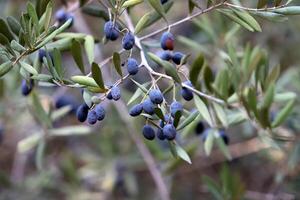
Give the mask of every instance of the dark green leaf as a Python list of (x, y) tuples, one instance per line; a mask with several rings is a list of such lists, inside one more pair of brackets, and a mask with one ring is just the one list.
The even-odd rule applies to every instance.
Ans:
[(5, 21), (1, 18), (0, 19), (0, 33), (2, 33), (5, 37), (6, 35), (6, 38), (10, 41), (14, 39), (14, 38), (11, 32), (10, 31), (8, 26)]
[(113, 62), (115, 69), (120, 76), (123, 77), (121, 66), (121, 58), (119, 53), (115, 52), (113, 54)]
[(109, 17), (106, 11), (104, 11), (101, 7), (93, 5), (89, 5), (82, 8), (83, 13), (84, 13), (88, 15), (101, 18), (105, 20), (106, 21), (110, 20), (109, 19)]
[(0, 34), (0, 44), (4, 45), (5, 46), (9, 46), (10, 44), (10, 42), (6, 36), (1, 33)]
[(214, 80), (214, 76), (212, 71), (210, 67), (206, 65), (205, 65), (203, 69), (203, 75), (205, 87), (208, 89), (206, 90), (213, 91), (212, 87), (211, 85)]
[(62, 78), (63, 78), (63, 75), (62, 60), (60, 51), (56, 48), (53, 50), (53, 58), (54, 64), (53, 62), (56, 71), (59, 77)]
[(199, 115), (199, 111), (195, 111), (193, 112), (182, 122), (178, 125), (177, 130), (180, 130), (184, 128), (194, 121)]
[(271, 105), (273, 101), (275, 92), (275, 88), (274, 84), (270, 84), (270, 85), (267, 90), (264, 96), (263, 101), (261, 105), (261, 108), (269, 108)]
[(159, 108), (155, 108), (154, 111), (157, 116), (162, 120), (164, 121), (165, 120), (164, 115), (161, 109)]
[(177, 111), (175, 114), (173, 125), (175, 126), (175, 129), (177, 127), (180, 121), (181, 115), (182, 117), (182, 112), (181, 111)]
[(78, 67), (83, 74), (85, 73), (85, 70), (83, 60), (81, 47), (80, 42), (76, 41), (78, 40), (73, 39), (72, 41), (71, 52), (74, 59)]
[(191, 67), (189, 75), (190, 79), (190, 81), (191, 81), (193, 85), (197, 85), (198, 83), (198, 76), (201, 71), (202, 68), (204, 64), (204, 56), (201, 54), (200, 53), (193, 63)]
[(101, 89), (105, 89), (104, 82), (103, 83), (102, 73), (100, 68), (97, 63), (92, 63), (92, 76), (98, 85)]
[(266, 6), (268, 2), (267, 0), (258, 0), (257, 7), (258, 8), (262, 8)]
[(37, 15), (40, 17), (45, 13), (47, 5), (50, 4), (48, 3), (52, 1), (50, 0), (37, 0), (36, 7)]
[(7, 18), (7, 22), (9, 26), (13, 33), (17, 35), (18, 37), (21, 27), (21, 26), (17, 20), (11, 16), (8, 16)]

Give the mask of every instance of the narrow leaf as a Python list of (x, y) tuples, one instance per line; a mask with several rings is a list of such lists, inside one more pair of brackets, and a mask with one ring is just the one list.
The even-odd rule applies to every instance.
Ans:
[(104, 82), (103, 83), (102, 73), (100, 68), (98, 64), (96, 63), (92, 63), (92, 76), (98, 85), (101, 89), (105, 89)]

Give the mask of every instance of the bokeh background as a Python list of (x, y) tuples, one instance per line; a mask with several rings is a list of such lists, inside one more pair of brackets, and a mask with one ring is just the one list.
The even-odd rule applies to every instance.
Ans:
[[(126, 112), (121, 117), (114, 103), (107, 103), (107, 116), (105, 120), (92, 128), (92, 132), (87, 135), (50, 138), (46, 143), (42, 159), (42, 169), (37, 168), (38, 147), (22, 154), (17, 151), (17, 146), (20, 141), (41, 129), (32, 112), (33, 105), (31, 100), (21, 95), (20, 86), (21, 80), (17, 72), (13, 72), (1, 79), (0, 123), (0, 199), (7, 200), (17, 199), (30, 200), (74, 199), (78, 200), (93, 199), (159, 199), (156, 186), (144, 160), (130, 134), (132, 130), (124, 119), (130, 117)], [(299, 160), (300, 154), (299, 131), (300, 110), (299, 97), (291, 115), (282, 127), (283, 131), (296, 136), (294, 141), (277, 141), (272, 144), (258, 140), (256, 130), (247, 122), (229, 128), (226, 132), (230, 139), (229, 148), (234, 159), (229, 161), (216, 149), (209, 158), (205, 156), (201, 137), (195, 134), (194, 128), (189, 129), (187, 138), (179, 142), (190, 153), (193, 164), (191, 165), (173, 158), (166, 144), (158, 141), (150, 142), (142, 139), (151, 152), (169, 190), (171, 198), (175, 200), (188, 199), (213, 199), (209, 185), (217, 184), (220, 190), (236, 194), (235, 199), (300, 199), (300, 169)], [(272, 22), (256, 18), (264, 29), (262, 33), (252, 33), (238, 26), (214, 10), (194, 20), (171, 30), (176, 36), (176, 48), (194, 58), (199, 53), (203, 53), (215, 71), (222, 67), (220, 51), (226, 51), (226, 42), (232, 42), (240, 52), (249, 43), (252, 47), (259, 46), (267, 51), (271, 65), (281, 64), (281, 72), (277, 87), (283, 90), (300, 93), (300, 16), (294, 16), (283, 22)], [(45, 108), (56, 105), (57, 100), (62, 98), (75, 109), (83, 101), (80, 90), (40, 86), (35, 89), (40, 95)], [(68, 31), (92, 34), (101, 41), (103, 34), (103, 19), (86, 15), (80, 10), (75, 10), (75, 25)], [(25, 10), (27, 1), (23, 0), (0, 0), (0, 15), (4, 18), (10, 15), (19, 18), (21, 13)], [(167, 16), (170, 22), (174, 22), (186, 16), (188, 12), (187, 2), (183, 0), (172, 0), (176, 2)], [(96, 60), (99, 62), (121, 48), (121, 40), (117, 42), (97, 45)], [(77, 74), (78, 70), (70, 54), (66, 52), (62, 56), (67, 75)], [(73, 111), (55, 122), (56, 127), (78, 124)], [(133, 9), (130, 13), (135, 23), (150, 8), (146, 4)], [(124, 90), (122, 99), (128, 100), (133, 90), (133, 85), (126, 82), (123, 85)], [(141, 134), (143, 120), (135, 120), (133, 125), (134, 129), (133, 135)], [(140, 35), (146, 34), (165, 26), (165, 23), (161, 20)], [(159, 35), (146, 41), (150, 43), (154, 52), (158, 49)], [(74, 1), (56, 1), (54, 6), (58, 9), (65, 5), (72, 5)], [(107, 66), (109, 76), (113, 79), (118, 78), (111, 66)], [(235, 34), (228, 40), (223, 39), (227, 32), (236, 28)], [(244, 5), (255, 6), (255, 1), (242, 1)], [(136, 80), (145, 81), (143, 73)], [(99, 2), (93, 1), (92, 6), (100, 6)], [(213, 184), (208, 176), (216, 182)], [(294, 1), (296, 6), (299, 1)], [(188, 103), (186, 106), (192, 108)]]

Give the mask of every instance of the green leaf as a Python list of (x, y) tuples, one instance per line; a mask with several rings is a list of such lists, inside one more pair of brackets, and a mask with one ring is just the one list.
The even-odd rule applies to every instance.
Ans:
[(98, 85), (101, 89), (105, 89), (104, 82), (103, 83), (102, 73), (100, 68), (98, 64), (94, 62), (92, 64), (92, 76)]
[(273, 67), (271, 71), (267, 77), (265, 83), (266, 87), (268, 87), (271, 83), (275, 83), (275, 82), (278, 78), (280, 74), (280, 65), (275, 65), (277, 66)]
[(189, 13), (191, 14), (193, 11), (195, 7), (195, 2), (194, 4), (193, 0), (189, 0), (188, 2), (189, 8)]
[(247, 101), (250, 108), (255, 114), (256, 116), (257, 112), (257, 105), (256, 92), (255, 88), (249, 88), (249, 90), (247, 96)]
[(10, 31), (8, 26), (5, 21), (1, 18), (0, 19), (0, 33), (2, 33), (5, 37), (6, 35), (6, 38), (10, 41), (14, 39), (14, 37)]
[(26, 49), (20, 44), (15, 40), (12, 40), (11, 42), (11, 46), (12, 48), (20, 53), (20, 52), (24, 52)]
[(141, 89), (145, 94), (149, 91), (144, 87), (146, 86), (142, 85), (133, 79), (129, 79), (132, 81), (140, 88), (138, 89)]
[(262, 30), (259, 24), (248, 12), (244, 11), (233, 10), (236, 15), (241, 19), (248, 24), (255, 30), (259, 32), (262, 32)]
[(292, 92), (285, 92), (283, 93), (276, 93), (274, 97), (274, 102), (281, 102), (288, 101), (292, 99), (296, 99), (297, 95), (296, 93)]
[(81, 85), (94, 87), (98, 87), (98, 85), (94, 79), (90, 77), (84, 76), (72, 76), (71, 79), (73, 81), (76, 83), (80, 84)]
[(11, 61), (9, 61), (2, 63), (0, 66), (0, 77), (1, 77), (11, 70), (13, 66)]
[(90, 91), (85, 89), (83, 91), (83, 96), (82, 94), (84, 102), (89, 106), (87, 107), (92, 107), (92, 103), (93, 103), (92, 99), (92, 95)]
[(3, 46), (9, 47), (10, 43), (10, 42), (6, 36), (1, 33), (0, 34), (0, 44), (5, 45)]
[(177, 144), (176, 143), (175, 147), (177, 154), (180, 158), (184, 160), (190, 164), (192, 164), (191, 160), (189, 156), (185, 150)]
[(208, 88), (206, 89), (212, 92), (213, 90), (211, 83), (212, 84), (214, 80), (214, 76), (212, 71), (210, 67), (206, 65), (205, 65), (203, 69), (203, 75), (205, 87)]
[(53, 5), (51, 1), (46, 7), (45, 10), (46, 8), (44, 15), (43, 14), (44, 19), (40, 21), (42, 22), (44, 22), (40, 24), (43, 25), (45, 30), (48, 31), (51, 21), (52, 9), (53, 9), (52, 7)]
[(191, 113), (182, 123), (178, 125), (177, 129), (178, 131), (184, 128), (193, 122), (199, 115), (200, 114), (199, 111), (195, 111)]
[(203, 117), (212, 128), (213, 125), (212, 120), (208, 109), (204, 102), (203, 102), (199, 96), (195, 95), (194, 98), (195, 104), (202, 117)]
[(291, 7), (286, 7), (275, 9), (273, 12), (285, 15), (300, 15), (300, 6), (289, 6)]
[(29, 15), (32, 20), (34, 27), (38, 32), (39, 28), (39, 21), (34, 5), (30, 2), (28, 2), (27, 5), (27, 11)]
[(127, 105), (129, 105), (133, 102), (144, 93), (146, 94), (147, 93), (147, 89), (145, 87), (149, 86), (150, 84), (150, 82), (149, 82), (142, 84), (142, 87), (145, 88), (145, 91), (144, 91), (141, 89), (139, 87), (131, 97), (129, 101), (128, 100)]
[(288, 19), (289, 18), (284, 15), (277, 13), (265, 11), (254, 11), (256, 12), (251, 12), (251, 14), (255, 15), (264, 19), (275, 22), (282, 22), (288, 20)]
[(206, 185), (209, 191), (213, 196), (215, 200), (224, 200), (223, 195), (221, 192), (222, 190), (222, 188), (218, 186), (216, 182), (214, 180), (207, 176), (202, 176), (202, 181), (205, 182)]
[(222, 123), (222, 124), (224, 127), (228, 127), (227, 113), (226, 115), (224, 108), (218, 104), (214, 102), (213, 101), (213, 106), (215, 110), (216, 114), (218, 118)]
[[(49, 6), (51, 1), (51, 0), (37, 0), (36, 7), (37, 14), (40, 18), (45, 12), (48, 4)], [(52, 4), (51, 5), (52, 7)]]
[(160, 1), (161, 0), (148, 0), (148, 1), (150, 4), (159, 15), (167, 21), (165, 17), (165, 12), (163, 7)]
[(115, 52), (113, 54), (113, 62), (115, 69), (120, 76), (123, 77), (121, 66), (121, 58), (119, 53)]
[(176, 129), (180, 121), (181, 115), (182, 117), (182, 112), (181, 111), (177, 111), (175, 114), (175, 115), (174, 119), (173, 124)]
[(85, 37), (85, 41), (84, 44), (85, 50), (87, 54), (88, 60), (90, 64), (94, 61), (94, 50), (95, 44), (94, 37), (93, 37), (89, 35)]
[(165, 69), (167, 75), (171, 76), (175, 82), (176, 81), (177, 83), (181, 83), (181, 80), (177, 72), (175, 67), (169, 62), (161, 60), (159, 57), (154, 54), (149, 52), (148, 55), (153, 61)]
[(189, 75), (190, 79), (190, 81), (191, 81), (193, 85), (197, 85), (198, 83), (198, 76), (201, 71), (202, 68), (204, 64), (204, 56), (201, 54), (200, 53), (193, 63), (191, 67)]
[(159, 108), (155, 108), (154, 111), (157, 116), (162, 120), (164, 121), (165, 120), (164, 115), (161, 109)]
[(126, 8), (134, 6), (143, 2), (145, 0), (129, 0), (125, 1), (122, 5), (123, 8)]
[(71, 52), (74, 59), (78, 67), (83, 74), (85, 73), (85, 70), (83, 60), (81, 47), (80, 42), (74, 39), (72, 41)]
[(79, 125), (77, 126), (66, 126), (62, 128), (53, 129), (49, 129), (48, 131), (50, 136), (68, 136), (81, 135), (85, 135), (90, 134), (92, 130), (91, 129), (89, 126)]
[(291, 112), (294, 106), (295, 102), (295, 100), (293, 99), (289, 101), (283, 108), (283, 109), (278, 112), (272, 124), (272, 127), (276, 127), (280, 125), (280, 124), (284, 122)]
[(38, 133), (34, 133), (36, 134), (33, 134), (24, 139), (22, 139), (19, 143), (18, 141), (17, 150), (19, 153), (24, 153), (30, 150), (36, 146), (42, 137), (42, 135)]
[(243, 27), (252, 32), (254, 31), (253, 27), (252, 27), (247, 23), (243, 20), (241, 19), (240, 18), (230, 11), (222, 9), (223, 10), (219, 10), (219, 11), (232, 20)]
[(79, 0), (80, 4), (80, 7), (84, 6), (89, 0)]
[(42, 47), (52, 40), (53, 38), (54, 40), (55, 36), (62, 32), (69, 27), (72, 21), (70, 18), (68, 21), (67, 21), (61, 26), (59, 28), (55, 30), (42, 41), (36, 48), (37, 49), (41, 48)]
[(135, 34), (137, 34), (145, 28), (147, 23), (149, 23), (149, 22), (151, 18), (151, 14), (153, 13), (146, 13), (146, 14), (142, 16), (138, 22), (135, 27)]
[(104, 19), (106, 21), (110, 20), (109, 19), (109, 16), (106, 11), (104, 11), (101, 7), (93, 5), (87, 5), (89, 6), (85, 6), (82, 8), (82, 12), (88, 15)]
[(62, 59), (60, 51), (56, 48), (53, 51), (53, 58), (54, 64), (53, 62), (56, 71), (59, 77), (62, 78), (63, 78), (63, 72), (62, 63)]
[(177, 158), (178, 157), (176, 149), (176, 143), (172, 142), (173, 141), (168, 141), (168, 142), (170, 149), (171, 152), (174, 158)]
[[(147, 13), (140, 19), (135, 28), (135, 34), (137, 34), (145, 28), (146, 28), (152, 25), (158, 21), (160, 18), (161, 20), (161, 15), (154, 11), (150, 11), (152, 12)], [(171, 0), (163, 5), (165, 12), (167, 12), (169, 11), (173, 4), (173, 3)]]
[(225, 68), (221, 70), (218, 73), (214, 83), (214, 89), (223, 99), (227, 99), (228, 95), (229, 86), (230, 82), (228, 72), (229, 71)]
[(7, 19), (6, 19), (9, 26), (13, 33), (17, 35), (18, 37), (19, 35), (19, 33), (21, 29), (21, 25), (20, 24), (16, 19), (11, 16), (8, 16)]
[(44, 109), (41, 103), (41, 101), (35, 91), (32, 91), (31, 93), (32, 101), (31, 105), (35, 112), (34, 113), (34, 114), (36, 118), (40, 123), (45, 125), (47, 127), (51, 127), (52, 125), (51, 121), (48, 115)]
[(216, 142), (218, 146), (221, 151), (226, 157), (229, 161), (230, 160), (232, 159), (232, 156), (231, 156), (228, 148), (224, 142), (223, 138), (219, 136), (219, 137), (216, 138)]
[(50, 81), (54, 78), (50, 75), (46, 74), (37, 74), (39, 75), (35, 75), (31, 76), (31, 80), (32, 79), (44, 82), (52, 82)]
[(70, 105), (66, 106), (62, 106), (64, 107), (58, 109), (51, 112), (51, 116), (50, 117), (52, 122), (54, 122), (60, 119), (65, 116), (72, 111), (72, 106)]
[(38, 73), (36, 69), (30, 65), (24, 62), (20, 62), (21, 67), (31, 74), (33, 75), (37, 75)]
[(270, 85), (267, 90), (264, 96), (261, 106), (261, 108), (269, 108), (271, 105), (273, 101), (275, 93), (275, 88), (274, 84), (270, 84)]
[(213, 146), (214, 140), (215, 136), (214, 138), (214, 132), (217, 130), (209, 130), (207, 134), (206, 141), (205, 139), (204, 146), (204, 150), (206, 155), (209, 156), (211, 153)]

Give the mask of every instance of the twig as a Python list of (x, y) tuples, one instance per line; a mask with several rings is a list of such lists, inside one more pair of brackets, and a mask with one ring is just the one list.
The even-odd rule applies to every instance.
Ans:
[(171, 24), (168, 26), (162, 28), (147, 35), (140, 37), (140, 40), (144, 40), (151, 37), (156, 35), (157, 34), (169, 29), (170, 28), (174, 27), (191, 20), (192, 19), (206, 13), (211, 11), (223, 5), (224, 5), (225, 2), (221, 2), (221, 3), (215, 5), (208, 8), (204, 10), (202, 10), (192, 15), (186, 17), (176, 22)]

